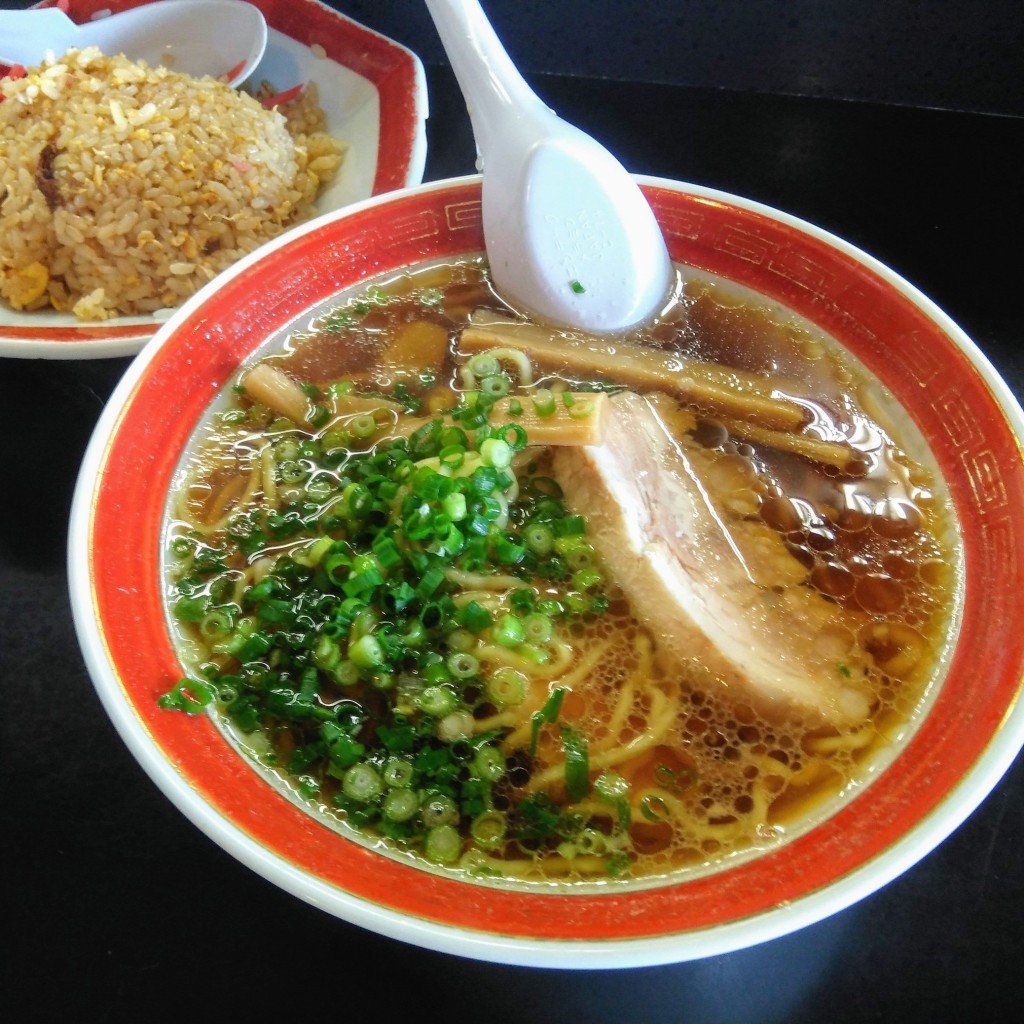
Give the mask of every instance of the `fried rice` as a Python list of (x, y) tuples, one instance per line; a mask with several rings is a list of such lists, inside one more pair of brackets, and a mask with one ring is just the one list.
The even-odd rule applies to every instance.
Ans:
[(326, 132), (313, 85), (280, 107), (272, 107), (265, 83), (259, 100), (210, 77), (196, 78), (88, 49), (72, 50), (0, 83), (0, 295), (13, 309), (73, 311), (80, 320), (99, 320), (119, 315), (147, 315), (179, 304), (222, 270), (259, 245), (312, 214), (317, 193), (338, 172), (345, 146)]

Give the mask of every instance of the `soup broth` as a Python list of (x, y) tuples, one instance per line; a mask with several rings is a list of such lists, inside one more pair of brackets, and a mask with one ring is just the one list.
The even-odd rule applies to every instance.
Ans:
[(530, 323), (493, 294), (483, 259), (468, 259), (397, 274), (339, 303), (243, 372), (188, 453), (172, 500), (168, 538), (168, 605), (188, 674), (163, 697), (165, 706), (195, 713), (208, 705), (252, 753), (322, 814), (399, 856), (474, 877), (584, 883), (701, 870), (777, 845), (853, 795), (899, 749), (942, 672), (958, 610), (959, 553), (950, 505), (922, 438), (892, 398), (831, 339), (785, 310), (719, 279), (690, 273), (655, 325), (627, 336), (596, 340)]

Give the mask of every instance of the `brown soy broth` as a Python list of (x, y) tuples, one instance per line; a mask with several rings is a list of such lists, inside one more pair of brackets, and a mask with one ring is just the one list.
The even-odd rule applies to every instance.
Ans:
[[(607, 342), (652, 348), (770, 378), (774, 391), (804, 407), (813, 437), (856, 447), (858, 456), (844, 471), (732, 432), (712, 409), (672, 399), (663, 406), (733, 520), (771, 530), (806, 577), (801, 585), (849, 613), (849, 632), (869, 662), (866, 681), (872, 692), (872, 717), (851, 729), (825, 724), (806, 713), (766, 706), (751, 697), (697, 683), (661, 652), (645, 628), (644, 615), (609, 581), (609, 612), (577, 622), (568, 633), (572, 659), (561, 677), (568, 689), (561, 715), (587, 738), (593, 774), (607, 759), (631, 786), (631, 875), (646, 877), (712, 867), (797, 834), (858, 789), (912, 731), (931, 688), (939, 681), (958, 604), (959, 556), (950, 506), (923, 442), (905, 415), (833, 341), (793, 315), (728, 283), (693, 273), (661, 321), (638, 336)], [(343, 377), (361, 394), (391, 394), (397, 386), (422, 401), (425, 415), (452, 407), (463, 387), (458, 337), (471, 314), (483, 308), (512, 321), (517, 318), (492, 291), (482, 260), (427, 267), (380, 282), (379, 301), (356, 297), (292, 336), (269, 360), (296, 380), (323, 390)], [(529, 750), (530, 723), (504, 717), (510, 763), (518, 766), (497, 789), (503, 807), (543, 790), (563, 800), (561, 745), (552, 729), (542, 734), (535, 752)], [(511, 847), (488, 856), (489, 869), (524, 879), (589, 880), (596, 870), (594, 856), (532, 858)], [(199, 516), (229, 511), (244, 473), (231, 472), (222, 444), (220, 459), (207, 459), (191, 503)], [(443, 330), (443, 345), (415, 367), (389, 359), (388, 348), (400, 331), (421, 322)], [(537, 361), (532, 387), (576, 388), (583, 378), (571, 362)], [(310, 739), (297, 727), (281, 726), (271, 740), (280, 760)], [(615, 832), (611, 812), (592, 799), (585, 804), (595, 834)], [(253, 441), (238, 440), (238, 465), (252, 467)], [(501, 715), (483, 700), (473, 713), (481, 724)], [(346, 691), (346, 699), (379, 701), (364, 688)], [(323, 777), (323, 814), (337, 781)], [(535, 472), (546, 473), (546, 453), (535, 453)], [(653, 722), (660, 730), (657, 744), (644, 744)], [(640, 754), (616, 759), (616, 751), (636, 746)], [(601, 384), (616, 381), (613, 358)]]
[[(337, 315), (320, 317), (312, 330), (296, 334), (288, 341), (280, 365), (298, 379), (323, 386), (339, 378), (371, 378), (375, 386), (389, 391), (396, 382), (394, 366), (382, 359), (390, 339), (403, 325), (418, 321), (436, 323), (449, 332), (451, 340), (449, 358), (439, 365), (419, 367), (446, 379), (454, 378), (454, 337), (472, 310), (482, 307), (507, 312), (507, 307), (494, 293), (487, 278), (480, 273), (480, 263), (441, 264), (419, 273), (407, 273), (388, 280), (384, 286), (387, 294), (397, 301), (373, 308), (359, 320), (358, 326), (344, 328), (345, 344), (337, 344)], [(436, 306), (425, 305), (414, 298), (425, 289), (436, 289), (443, 294)], [(412, 298), (402, 303), (403, 296)]]

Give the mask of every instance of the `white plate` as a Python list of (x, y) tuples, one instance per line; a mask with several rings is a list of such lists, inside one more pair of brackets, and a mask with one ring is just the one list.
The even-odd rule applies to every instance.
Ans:
[[(286, 6), (271, 0), (250, 0), (263, 10), (269, 27), (267, 49), (251, 80), (254, 86), (264, 79), (282, 90), (300, 82), (316, 82), (329, 131), (349, 144), (339, 176), (318, 197), (316, 213), (324, 213), (393, 189), (420, 183), (426, 156), (425, 122), (428, 110), (424, 72), (419, 58), (406, 48), (314, 0), (291, 0)], [(17, 312), (0, 299), (0, 357), (64, 359), (86, 359), (135, 355), (158, 329), (161, 317), (122, 317), (100, 322), (82, 322), (72, 314), (53, 311)], [(99, 10), (117, 11), (140, 5), (137, 0), (72, 0), (69, 13), (80, 23)]]

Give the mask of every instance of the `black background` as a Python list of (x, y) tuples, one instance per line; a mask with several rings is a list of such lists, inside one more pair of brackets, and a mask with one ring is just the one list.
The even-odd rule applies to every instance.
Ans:
[[(129, 361), (43, 361), (0, 359), (0, 848), (5, 872), (0, 917), (0, 1011), (7, 1019), (117, 1021), (234, 1015), (261, 1020), (413, 1019), (437, 1013), (448, 1019), (511, 1022), (940, 1022), (1016, 1020), (1024, 1003), (1024, 766), (1019, 760), (980, 808), (947, 841), (896, 881), (841, 914), (761, 947), (680, 965), (617, 971), (566, 971), (497, 966), (430, 952), (357, 929), (285, 894), (220, 851), (167, 802), (130, 756), (104, 714), (84, 669), (71, 624), (65, 569), (67, 515), (79, 461), (102, 406)], [(616, 64), (615, 39), (630, 40), (668, 12), (707, 25), (711, 3), (629, 4), (492, 3), (520, 47), (540, 53), (530, 81), (551, 106), (608, 145), (631, 170), (714, 186), (761, 201), (822, 225), (892, 266), (942, 306), (975, 340), (1020, 396), (1024, 389), (1021, 316), (1021, 142), (1020, 69), (997, 59), (965, 93), (915, 77), (887, 95), (884, 71), (866, 60), (862, 77), (841, 87), (799, 89), (765, 73), (766, 89), (736, 80), (667, 79), (661, 58), (646, 66), (631, 43)], [(455, 81), (438, 57), (430, 61), (427, 180), (472, 172), (473, 140)], [(725, 4), (730, 34), (765, 27), (773, 12), (782, 35), (785, 8), (834, 13), (818, 34), (833, 41), (848, 30), (851, 49), (882, 4)], [(338, 5), (427, 55), (439, 53), (418, 4), (369, 2)], [(1022, 39), (1018, 4), (898, 4), (886, 6), (916, 20), (920, 37), (927, 8), (951, 19), (988, 11), (1006, 43)], [(563, 11), (574, 17), (560, 50), (550, 39)], [(667, 52), (682, 23), (661, 21)], [(692, 63), (709, 73), (715, 63), (707, 53)], [(935, 28), (943, 41), (955, 35), (947, 22)], [(763, 38), (749, 38), (749, 51), (763, 52)], [(679, 36), (680, 54), (697, 45)]]

